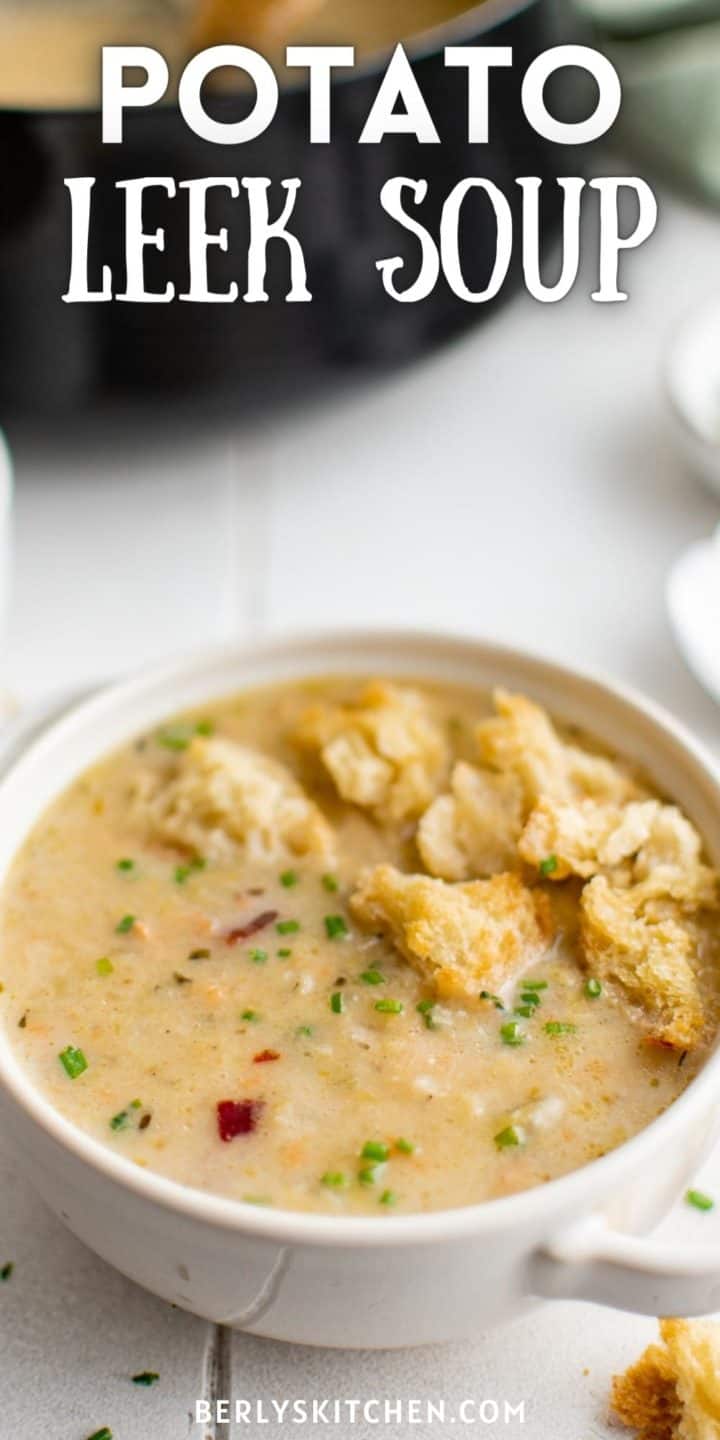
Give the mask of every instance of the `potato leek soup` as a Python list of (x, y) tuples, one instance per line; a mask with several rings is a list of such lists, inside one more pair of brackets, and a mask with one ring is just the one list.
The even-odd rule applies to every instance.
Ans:
[(431, 683), (330, 677), (243, 693), (139, 737), (85, 774), (45, 813), (17, 858), (4, 890), (0, 1004), (11, 1043), (46, 1102), (126, 1160), (196, 1188), (252, 1203), (336, 1215), (428, 1211), (501, 1197), (561, 1176), (621, 1144), (669, 1106), (703, 1063), (719, 1019), (717, 881), (692, 822), (633, 767), (552, 721), (530, 698), (500, 690), (491, 695)]

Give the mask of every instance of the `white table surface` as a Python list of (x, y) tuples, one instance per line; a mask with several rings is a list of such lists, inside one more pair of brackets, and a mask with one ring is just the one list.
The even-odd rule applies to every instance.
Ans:
[[(154, 436), (139, 426), (117, 432), (110, 447), (87, 437), (56, 441), (18, 434), (15, 585), (4, 680), (23, 703), (105, 678), (160, 655), (255, 630), (308, 623), (426, 622), (474, 631), (628, 679), (668, 705), (712, 745), (720, 745), (719, 713), (686, 671), (673, 646), (663, 608), (663, 579), (676, 552), (718, 523), (720, 507), (682, 467), (669, 441), (658, 373), (660, 354), (674, 324), (716, 290), (720, 217), (665, 198), (657, 235), (627, 266), (630, 303), (600, 308), (588, 300), (592, 276), (567, 302), (543, 308), (522, 295), (489, 322), (411, 371), (347, 389), (341, 397), (251, 424), (198, 429), (185, 414)], [(0, 1433), (81, 1440), (104, 1423), (118, 1440), (202, 1440), (208, 1428), (191, 1426), (192, 1402), (205, 1393), (218, 1345), (213, 1329), (148, 1297), (97, 1260), (62, 1229), (16, 1174), (12, 1157), (0, 1153), (0, 1261), (15, 1261), (13, 1276), (0, 1289)], [(227, 1348), (221, 1391), (253, 1399), (442, 1396), (450, 1406), (465, 1396), (527, 1401), (526, 1422), (485, 1431), (512, 1440), (588, 1440), (609, 1435), (604, 1410), (610, 1374), (630, 1361), (653, 1330), (652, 1323), (586, 1306), (545, 1308), (505, 1331), (430, 1352), (359, 1356), (295, 1349), (236, 1335)], [(667, 1225), (670, 1234), (720, 1244), (720, 1215), (701, 1216), (680, 1203)], [(443, 1426), (391, 1426), (394, 1435), (444, 1438)], [(144, 1368), (160, 1371), (160, 1383), (149, 1391), (131, 1385), (129, 1375)], [(720, 1196), (720, 1156), (711, 1161), (701, 1183)], [(381, 1426), (330, 1428), (340, 1439), (384, 1433)], [(280, 1437), (283, 1427), (271, 1424), (226, 1432)]]

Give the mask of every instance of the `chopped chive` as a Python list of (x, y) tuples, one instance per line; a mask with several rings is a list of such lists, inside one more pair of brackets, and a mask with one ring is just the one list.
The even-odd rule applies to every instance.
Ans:
[(127, 934), (132, 930), (136, 922), (136, 918), (133, 914), (128, 914), (123, 916), (116, 926), (116, 933), (121, 934)]
[(522, 990), (529, 992), (540, 992), (548, 989), (548, 981), (540, 979), (541, 980), (525, 979), (522, 983)]
[(379, 1203), (386, 1206), (391, 1207), (397, 1203), (397, 1196), (392, 1190), (387, 1189), (379, 1196)]
[(326, 1171), (321, 1178), (321, 1184), (327, 1188), (337, 1190), (346, 1188), (348, 1183), (347, 1177), (343, 1172), (337, 1171)]
[(525, 992), (526, 991), (521, 992), (520, 999), (522, 1004), (534, 1007), (540, 1006), (542, 1002), (540, 994), (536, 991), (533, 990)]
[(345, 938), (349, 933), (347, 923), (341, 915), (326, 915), (324, 918), (324, 923), (327, 936), (330, 940)]
[(566, 1022), (547, 1022), (544, 1027), (545, 1033), (551, 1036), (573, 1035), (577, 1033), (577, 1028), (574, 1024)]
[(278, 921), (276, 925), (276, 930), (278, 934), (284, 935), (296, 933), (300, 930), (300, 922), (291, 918), (290, 920)]
[(301, 1037), (311, 1037), (314, 1032), (314, 1026), (305, 1024), (298, 1027), (295, 1032), (296, 1036)]
[(373, 1165), (361, 1168), (358, 1174), (358, 1179), (359, 1183), (366, 1186), (370, 1186), (375, 1184), (377, 1179), (378, 1173), (384, 1168), (380, 1165)]
[(195, 872), (205, 869), (207, 863), (204, 857), (196, 856), (185, 864), (177, 866), (174, 871), (174, 879), (177, 884), (184, 884), (190, 877)]
[(290, 958), (292, 954), (292, 949), (285, 947), (277, 950), (277, 956), (282, 959)]
[(599, 998), (602, 993), (602, 985), (598, 978), (592, 977), (586, 981), (584, 989), (587, 997), (593, 999)]
[(544, 877), (550, 876), (557, 871), (559, 862), (556, 854), (551, 854), (540, 862), (539, 867), (539, 873)]
[(121, 858), (116, 863), (116, 870), (123, 872), (129, 872), (133, 870), (135, 866), (135, 860), (128, 858)]
[(504, 1005), (498, 996), (486, 990), (482, 990), (479, 995), (479, 998), (484, 1001), (490, 1002), (499, 1010), (504, 1010)]
[(509, 1046), (521, 1046), (525, 1041), (526, 1037), (520, 1025), (515, 1021), (511, 1021), (504, 1024), (500, 1030), (500, 1035), (503, 1043)]
[(118, 1131), (126, 1128), (129, 1118), (127, 1110), (123, 1110), (112, 1117), (113, 1118), (109, 1121), (111, 1130)]
[(514, 1012), (517, 1016), (528, 1019), (533, 1017), (535, 1014), (535, 1006), (532, 1004), (526, 1003), (515, 1007)]
[(258, 1012), (252, 1009), (246, 1009), (241, 1014), (241, 1019), (248, 1022), (255, 1023), (260, 1021), (262, 1017)]
[(704, 1193), (697, 1190), (689, 1190), (686, 1194), (685, 1198), (687, 1204), (704, 1213), (712, 1211), (715, 1207), (715, 1201), (711, 1197)]
[(435, 1002), (428, 1000), (423, 1000), (417, 1004), (416, 1011), (422, 1016), (425, 1026), (430, 1030), (436, 1029), (437, 1025), (433, 1015), (435, 1006)]
[(338, 891), (339, 887), (339, 883), (336, 877), (331, 874), (324, 874), (322, 877), (322, 884), (325, 890), (329, 893), (334, 893)]
[(403, 1013), (404, 1006), (400, 1001), (389, 999), (383, 999), (376, 1002), (374, 1008), (379, 1013), (396, 1015)]
[(107, 1427), (104, 1426), (87, 1438), (90, 1440), (113, 1440), (113, 1435), (111, 1430)]
[(395, 1149), (399, 1152), (406, 1155), (410, 1155), (414, 1153), (415, 1147), (413, 1143), (402, 1137), (395, 1140)]
[(385, 976), (378, 970), (372, 968), (361, 973), (359, 978), (364, 984), (375, 986), (385, 983)]
[(111, 960), (107, 957), (100, 957), (96, 962), (96, 970), (98, 975), (105, 976), (113, 973), (114, 968)]
[(211, 958), (211, 949), (203, 948), (193, 950), (189, 953), (188, 958), (191, 961), (198, 961)]
[(136, 1385), (149, 1387), (156, 1383), (160, 1377), (157, 1372), (144, 1371), (132, 1376), (132, 1383)]
[(363, 1146), (360, 1155), (361, 1158), (378, 1162), (385, 1162), (388, 1158), (390, 1153), (389, 1148), (384, 1142), (376, 1141), (367, 1141)]
[(142, 1101), (137, 1098), (131, 1101), (130, 1105), (132, 1109), (142, 1109)]
[(197, 735), (207, 737), (214, 733), (214, 726), (210, 720), (202, 720), (195, 723), (179, 723), (167, 726), (160, 730), (156, 736), (156, 741), (160, 746), (175, 751), (182, 751), (188, 748), (193, 738)]
[(0, 1281), (6, 1282), (11, 1278), (14, 1268), (14, 1262), (5, 1262), (0, 1269)]
[(88, 1067), (88, 1063), (81, 1049), (68, 1045), (59, 1055), (59, 1059), (69, 1078), (74, 1079), (80, 1076)]
[(509, 1125), (500, 1132), (494, 1138), (494, 1142), (498, 1150), (504, 1150), (521, 1146), (523, 1142), (523, 1137), (521, 1132), (513, 1125)]
[(299, 877), (296, 871), (292, 870), (286, 870), (280, 874), (280, 882), (284, 888), (291, 888), (299, 883)]
[(333, 1013), (338, 1014), (342, 1014), (344, 1011), (344, 997), (340, 991), (335, 991), (330, 998), (330, 1007)]
[(268, 956), (268, 952), (261, 948), (252, 948), (249, 952), (249, 959), (256, 964), (263, 964), (267, 962)]
[(241, 1197), (244, 1203), (259, 1207), (272, 1207), (273, 1201), (271, 1197), (267, 1196), (249, 1194), (245, 1194)]

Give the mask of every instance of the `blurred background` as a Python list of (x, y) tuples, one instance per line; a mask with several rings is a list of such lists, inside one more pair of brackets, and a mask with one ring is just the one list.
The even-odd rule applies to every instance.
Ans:
[[(119, 175), (217, 173), (217, 153), (189, 136), (172, 104), (131, 117), (125, 145), (102, 150), (97, 109), (100, 43), (126, 40), (158, 44), (177, 69), (192, 42), (212, 37), (212, 4), (199, 14), (187, 0), (4, 0), (0, 7), (0, 144), (4, 175), (0, 231), (0, 406), (16, 472), (4, 668), (6, 689), (22, 706), (76, 691), (170, 653), (273, 626), (397, 621), (468, 629), (633, 679), (713, 739), (720, 572), (710, 541), (719, 513), (712, 485), (720, 482), (720, 214), (720, 4), (713, 0), (492, 0), (468, 10), (461, 0), (286, 2), (262, 37), (270, 53), (287, 39), (354, 40), (363, 64), (336, 86), (334, 144), (307, 147), (303, 87), (284, 78), (277, 121), (270, 134), (233, 157), (239, 173), (302, 174), (306, 204), (298, 219), (319, 299), (309, 306), (63, 306), (69, 235), (65, 174), (97, 174), (100, 202), (94, 264), (120, 253), (111, 185)], [(579, 158), (539, 142), (520, 120), (519, 81), (531, 56), (562, 39), (582, 39), (608, 51), (624, 80), (624, 110), (608, 142), (582, 159), (588, 174), (639, 173), (657, 190), (661, 214), (654, 238), (625, 260), (626, 305), (595, 306), (597, 212), (587, 203), (581, 275), (572, 294), (558, 305), (538, 305), (515, 282), (495, 307), (462, 305), (441, 282), (430, 301), (405, 307), (383, 299), (373, 259), (397, 251), (401, 231), (384, 231), (377, 196), (386, 174), (427, 175), (433, 225), (443, 198), (463, 174), (491, 175), (510, 194), (515, 174), (536, 172), (545, 178), (544, 228), (550, 276), (558, 214), (553, 176), (577, 171)], [(355, 144), (391, 41), (405, 38), (444, 144), (420, 149), (403, 135), (371, 148)], [(442, 47), (446, 43), (513, 44), (515, 67), (496, 72), (490, 145), (466, 145), (463, 91), (442, 68)], [(470, 208), (463, 238), (470, 285), (487, 276), (494, 238), (485, 211)], [(224, 35), (248, 37), (252, 5), (224, 2)], [(210, 100), (223, 116), (240, 113), (248, 98), (232, 86)], [(570, 116), (584, 100), (571, 78), (552, 104)], [(186, 236), (157, 259), (164, 278), (184, 262)], [(235, 275), (243, 236), (234, 217), (228, 266)]]

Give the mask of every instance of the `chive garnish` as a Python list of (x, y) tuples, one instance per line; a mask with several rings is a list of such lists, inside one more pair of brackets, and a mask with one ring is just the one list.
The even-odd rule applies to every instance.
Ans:
[(384, 999), (376, 1002), (374, 1008), (378, 1013), (397, 1015), (402, 1013), (404, 1008), (402, 1002), (391, 999)]
[(402, 1137), (395, 1140), (395, 1149), (399, 1152), (406, 1155), (410, 1155), (414, 1153), (415, 1147), (413, 1143)]
[(385, 983), (385, 977), (381, 972), (375, 969), (370, 969), (361, 973), (360, 980), (367, 985), (376, 986)]
[(533, 1017), (535, 1013), (535, 1004), (525, 1003), (515, 1007), (514, 1013), (518, 1016), (528, 1019)]
[(378, 1172), (382, 1167), (379, 1165), (363, 1167), (358, 1173), (358, 1180), (360, 1184), (370, 1186), (376, 1183)]
[(509, 1125), (500, 1132), (494, 1138), (494, 1142), (498, 1150), (503, 1150), (518, 1147), (522, 1144), (522, 1136), (518, 1129), (513, 1125)]
[(378, 1162), (383, 1162), (387, 1161), (390, 1152), (388, 1146), (384, 1142), (376, 1141), (366, 1141), (360, 1153), (360, 1158)]
[(182, 885), (190, 878), (193, 873), (203, 870), (206, 866), (206, 860), (202, 857), (196, 856), (185, 864), (175, 867), (174, 874), (175, 883)]
[(573, 1035), (577, 1033), (577, 1027), (573, 1024), (566, 1022), (547, 1022), (544, 1027), (545, 1033), (551, 1036)]
[(142, 1102), (138, 1097), (130, 1102), (130, 1107), (137, 1110), (142, 1108)]
[(123, 872), (129, 872), (133, 870), (135, 865), (135, 860), (128, 858), (121, 858), (116, 863), (116, 870)]
[(509, 1046), (519, 1046), (525, 1042), (526, 1037), (519, 1024), (515, 1021), (510, 1021), (503, 1025), (500, 1030), (500, 1035), (503, 1043)]
[(276, 930), (278, 934), (284, 935), (296, 933), (300, 930), (300, 922), (291, 918), (290, 920), (278, 921), (276, 925)]
[(292, 870), (287, 870), (282, 872), (279, 877), (281, 885), (286, 888), (291, 888), (299, 883), (299, 877), (296, 871)]
[(249, 952), (249, 959), (256, 964), (265, 964), (268, 958), (268, 953), (266, 950), (259, 948), (252, 948)]
[(330, 940), (345, 938), (349, 932), (345, 919), (340, 915), (326, 915), (324, 918), (324, 923), (327, 936)]
[(330, 998), (330, 1007), (333, 1013), (338, 1014), (342, 1014), (344, 1010), (344, 997), (340, 991), (335, 991)]
[(144, 1371), (132, 1376), (132, 1383), (136, 1385), (149, 1387), (157, 1382), (160, 1378), (157, 1372)]
[(496, 1009), (501, 1010), (505, 1008), (502, 1002), (498, 996), (486, 990), (482, 990), (479, 995), (479, 998), (484, 1001), (490, 1002), (494, 1005)]
[(111, 1130), (118, 1131), (126, 1128), (129, 1118), (127, 1110), (123, 1110), (112, 1117), (113, 1118), (109, 1121)]
[(206, 720), (195, 723), (179, 723), (164, 727), (156, 736), (157, 743), (163, 747), (175, 751), (182, 751), (188, 748), (193, 738), (198, 735), (206, 737), (214, 734), (214, 727), (211, 721)]
[(336, 1190), (346, 1188), (348, 1182), (345, 1173), (338, 1171), (326, 1171), (321, 1178), (321, 1184), (327, 1188)]
[(207, 718), (196, 723), (195, 730), (196, 734), (203, 737), (211, 737), (215, 732), (215, 726), (213, 722)]
[(558, 859), (555, 854), (551, 854), (541, 861), (539, 865), (539, 873), (544, 877), (550, 876), (556, 872), (558, 868)]
[(271, 1197), (267, 1196), (249, 1194), (245, 1194), (241, 1197), (244, 1203), (259, 1207), (272, 1207), (273, 1201)]
[(379, 1203), (386, 1206), (393, 1207), (397, 1202), (397, 1196), (392, 1190), (387, 1189), (379, 1196)]
[(326, 874), (322, 876), (322, 884), (325, 890), (329, 893), (335, 893), (339, 888), (339, 883), (336, 877), (331, 874)]
[(529, 992), (539, 992), (547, 990), (549, 981), (540, 979), (538, 980), (527, 979), (522, 981), (522, 990)]
[(112, 963), (109, 957), (100, 957), (96, 962), (96, 970), (99, 976), (106, 976), (112, 973), (114, 968)]
[(437, 1028), (433, 1013), (436, 1003), (428, 999), (417, 1003), (416, 1010), (422, 1017), (426, 1028), (431, 1030)]
[(521, 992), (520, 999), (522, 1004), (534, 1007), (540, 1006), (542, 1002), (540, 994), (534, 990)]
[(5, 1262), (0, 1269), (0, 1281), (6, 1282), (11, 1278), (14, 1268), (14, 1262)]
[(88, 1440), (113, 1440), (113, 1436), (112, 1432), (109, 1428), (104, 1426), (99, 1430), (95, 1432), (90, 1436), (89, 1435)]
[(277, 950), (277, 956), (282, 959), (285, 959), (291, 957), (293, 951), (289, 948), (281, 948)]
[(59, 1055), (59, 1059), (69, 1078), (74, 1079), (80, 1076), (88, 1067), (88, 1063), (81, 1049), (68, 1045)]
[(602, 984), (597, 978), (592, 977), (586, 981), (584, 989), (587, 997), (593, 999), (599, 998), (602, 993)]
[(704, 1213), (712, 1211), (715, 1207), (715, 1201), (711, 1197), (704, 1193), (697, 1190), (689, 1190), (686, 1194), (686, 1203), (698, 1210)]
[(116, 933), (121, 934), (128, 934), (133, 928), (137, 918), (132, 914), (128, 914), (123, 916), (116, 926)]
[(299, 1037), (309, 1037), (313, 1035), (314, 1031), (313, 1026), (305, 1024), (297, 1027), (295, 1034)]
[(241, 1014), (241, 1019), (248, 1022), (255, 1023), (260, 1021), (261, 1015), (256, 1011), (252, 1009), (246, 1009)]

